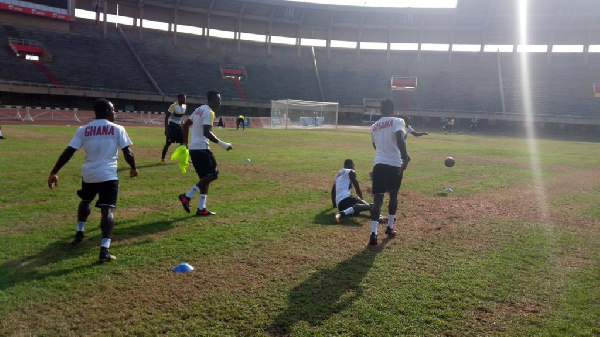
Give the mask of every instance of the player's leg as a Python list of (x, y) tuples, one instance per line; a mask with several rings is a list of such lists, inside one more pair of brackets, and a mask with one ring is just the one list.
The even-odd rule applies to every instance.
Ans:
[(214, 215), (215, 213), (208, 210), (206, 206), (210, 183), (218, 179), (218, 173), (217, 162), (213, 154), (210, 150), (205, 150), (202, 154), (203, 161), (201, 162), (202, 170), (206, 173), (200, 180), (197, 185), (199, 187), (200, 191), (199, 205), (196, 214), (197, 216), (201, 216)]
[(100, 262), (109, 262), (116, 259), (116, 257), (110, 254), (109, 251), (110, 246), (114, 229), (114, 217), (113, 212), (116, 205), (118, 193), (118, 180), (117, 180), (100, 183), (99, 194), (99, 198), (95, 205), (101, 209), (101, 217), (100, 226), (102, 234), (101, 244), (99, 258)]
[(165, 160), (166, 154), (169, 148), (171, 143), (168, 137), (167, 138), (165, 144), (163, 147), (161, 157), (161, 161), (160, 163), (164, 165), (165, 164)]
[(394, 225), (398, 204), (398, 193), (400, 189), (402, 181), (403, 176), (403, 172), (398, 173), (398, 169), (396, 168), (396, 172), (391, 177), (389, 196), (388, 211), (388, 225), (385, 233), (390, 236), (395, 236), (398, 232), (394, 229)]
[(371, 232), (369, 242), (370, 245), (377, 245), (377, 229), (378, 229), (380, 213), (384, 198), (385, 193), (377, 193), (379, 194), (374, 194), (373, 199), (374, 197), (374, 202), (371, 208)]
[(336, 223), (339, 223), (341, 219), (342, 218), (346, 216), (354, 214), (354, 210), (353, 206), (356, 202), (357, 199), (352, 197), (349, 197), (345, 198), (339, 202), (338, 207), (339, 212), (335, 214), (335, 219)]
[(82, 185), (81, 189), (77, 191), (77, 195), (79, 196), (81, 200), (78, 207), (77, 222), (77, 229), (74, 241), (72, 242), (75, 244), (81, 243), (83, 241), (84, 237), (85, 224), (90, 213), (90, 205), (91, 201), (95, 198), (98, 192), (98, 188), (96, 184), (88, 184), (82, 181)]

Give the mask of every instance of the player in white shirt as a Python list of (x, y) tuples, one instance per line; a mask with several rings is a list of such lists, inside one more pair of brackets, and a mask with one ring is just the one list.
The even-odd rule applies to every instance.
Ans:
[(394, 105), (392, 100), (385, 100), (381, 102), (381, 112), (382, 118), (371, 126), (371, 130), (372, 142), (376, 152), (373, 171), (372, 173), (373, 177), (372, 192), (374, 196), (374, 202), (371, 212), (371, 231), (369, 245), (377, 245), (377, 229), (382, 205), (385, 193), (389, 193), (388, 215), (388, 226), (385, 232), (389, 236), (395, 236), (397, 232), (394, 228), (395, 215), (397, 210), (398, 201), (397, 196), (401, 185), (403, 173), (407, 166), (410, 160), (406, 148), (405, 137), (406, 133), (404, 120), (400, 118), (392, 117), (394, 110)]
[(82, 167), (81, 173), (82, 179), (82, 187), (77, 193), (81, 200), (78, 207), (77, 230), (74, 242), (76, 244), (83, 241), (85, 224), (90, 213), (90, 204), (98, 194), (99, 197), (95, 206), (101, 209), (101, 220), (100, 225), (102, 233), (101, 245), (99, 258), (101, 262), (109, 262), (117, 258), (109, 253), (109, 249), (114, 228), (113, 210), (116, 206), (118, 191), (117, 160), (119, 148), (123, 153), (124, 157), (130, 168), (130, 177), (136, 177), (138, 174), (133, 153), (130, 148), (132, 143), (125, 129), (121, 126), (114, 123), (114, 106), (108, 99), (99, 99), (94, 104), (96, 119), (89, 124), (79, 127), (68, 146), (59, 157), (48, 179), (48, 186), (52, 189), (58, 185), (58, 172), (71, 158), (76, 151), (82, 147), (85, 147), (85, 163)]
[[(206, 209), (206, 201), (210, 183), (218, 178), (217, 162), (209, 146), (209, 140), (221, 146), (228, 151), (232, 149), (231, 144), (219, 140), (212, 132), (212, 127), (215, 116), (214, 110), (217, 110), (221, 104), (221, 97), (219, 92), (212, 90), (207, 93), (207, 97), (208, 103), (197, 108), (189, 117), (183, 125), (183, 136), (184, 144), (188, 147), (194, 168), (200, 180), (187, 192), (178, 196), (186, 212), (190, 213), (189, 203), (191, 198), (197, 193), (200, 192), (199, 206), (196, 212), (196, 216), (206, 216), (216, 214)], [(191, 127), (191, 140), (188, 145), (188, 136)]]
[[(339, 212), (335, 216), (335, 220), (338, 224), (341, 218), (347, 216), (347, 215), (358, 214), (363, 211), (367, 211), (371, 209), (371, 205), (363, 200), (363, 196), (356, 175), (354, 168), (354, 162), (350, 159), (346, 159), (344, 163), (344, 168), (339, 171), (336, 175), (334, 183), (331, 190), (332, 204), (334, 208), (338, 208)], [(354, 197), (350, 194), (353, 186), (358, 197)]]
[(162, 151), (161, 160), (161, 164), (165, 165), (165, 157), (169, 147), (173, 143), (183, 144), (183, 138), (182, 123), (183, 117), (186, 111), (186, 93), (180, 93), (177, 97), (177, 102), (174, 102), (169, 108), (165, 116), (165, 131), (166, 141)]

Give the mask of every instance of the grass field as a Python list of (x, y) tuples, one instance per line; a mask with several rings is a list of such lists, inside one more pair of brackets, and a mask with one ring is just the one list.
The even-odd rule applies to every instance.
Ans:
[[(111, 252), (119, 259), (103, 265), (97, 262), (100, 237), (98, 209), (94, 209), (86, 226), (86, 240), (77, 247), (70, 244), (74, 234), (83, 151), (78, 152), (59, 174), (59, 188), (49, 191), (46, 181), (50, 170), (75, 131), (75, 126), (9, 126), (2, 130), (7, 139), (0, 142), (0, 336), (128, 335), (299, 336), (495, 335), (600, 336), (600, 147), (598, 143), (540, 140), (539, 145), (544, 189), (534, 187), (526, 141), (519, 138), (436, 134), (407, 140), (412, 160), (401, 190), (396, 239), (386, 239), (380, 227), (380, 246), (367, 247), (370, 225), (367, 215), (342, 219), (342, 224), (334, 224), (329, 192), (335, 175), (346, 158), (353, 158), (363, 191), (369, 191), (368, 175), (374, 156), (367, 130), (310, 131), (306, 130), (215, 130), (216, 135), (234, 145), (233, 152), (214, 148), (221, 174), (211, 187), (207, 205), (218, 215), (199, 219), (184, 212), (177, 198), (198, 180), (192, 170), (181, 175), (176, 164), (157, 165), (163, 140), (161, 128), (128, 127), (139, 169), (139, 177), (130, 180), (126, 163), (120, 156), (120, 192)], [(174, 274), (171, 269), (184, 261), (196, 267), (192, 273)], [(538, 193), (545, 193), (548, 213), (540, 212)], [(445, 168), (442, 160), (451, 155), (458, 161), (454, 168)], [(454, 193), (442, 193), (449, 186)]]

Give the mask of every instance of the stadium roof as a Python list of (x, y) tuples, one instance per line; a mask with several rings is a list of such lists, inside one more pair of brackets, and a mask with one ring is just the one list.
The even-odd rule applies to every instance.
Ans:
[[(385, 8), (330, 5), (274, 0), (108, 0), (108, 14), (116, 14), (116, 4), (119, 3), (119, 14), (138, 18), (141, 11), (144, 19), (228, 31), (295, 38), (369, 42), (519, 45), (517, 1), (483, 0), (458, 0), (457, 8)], [(579, 45), (600, 44), (600, 0), (529, 0), (529, 28), (528, 43), (532, 45)], [(77, 0), (77, 8), (90, 10), (96, 1), (90, 0)]]

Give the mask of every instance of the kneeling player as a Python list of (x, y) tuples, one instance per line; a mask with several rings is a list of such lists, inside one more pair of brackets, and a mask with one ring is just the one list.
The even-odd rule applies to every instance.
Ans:
[[(336, 222), (339, 223), (341, 218), (348, 215), (357, 214), (364, 211), (370, 211), (371, 205), (362, 199), (362, 192), (359, 185), (354, 168), (354, 162), (350, 159), (346, 159), (344, 163), (344, 168), (337, 173), (331, 192), (332, 202), (333, 207), (338, 209), (340, 212), (335, 215)], [(355, 190), (358, 197), (351, 196), (351, 190), (354, 185)]]

